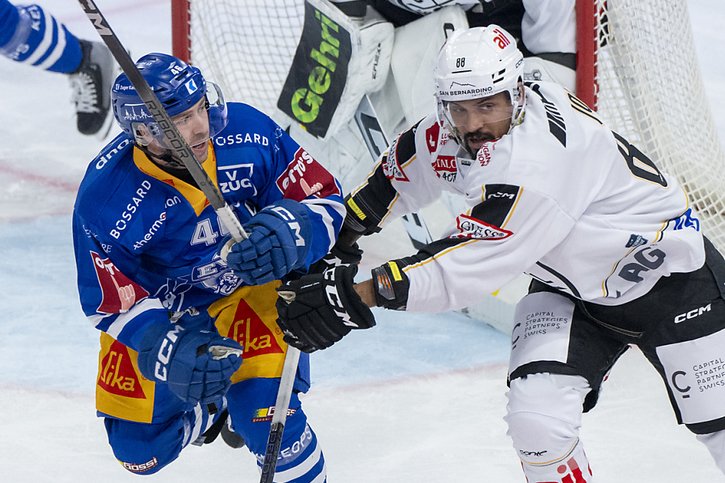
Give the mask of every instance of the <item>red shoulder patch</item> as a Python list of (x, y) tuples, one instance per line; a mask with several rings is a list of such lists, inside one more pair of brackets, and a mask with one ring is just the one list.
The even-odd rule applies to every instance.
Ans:
[(428, 128), (425, 132), (426, 144), (428, 149), (431, 154), (435, 152), (438, 146), (438, 143), (440, 131), (440, 126), (438, 122), (436, 122)]
[(285, 170), (276, 180), (277, 187), (285, 197), (296, 201), (300, 201), (311, 196), (319, 197), (327, 197), (333, 195), (342, 195), (332, 174), (320, 164), (308, 153), (301, 146), (295, 153), (294, 157)]
[(113, 314), (126, 312), (137, 302), (149, 296), (149, 293), (142, 287), (129, 279), (115, 267), (115, 265), (107, 258), (102, 258), (98, 253), (91, 251), (90, 255), (95, 268), (99, 284), (102, 294), (102, 299), (97, 311), (101, 313)]

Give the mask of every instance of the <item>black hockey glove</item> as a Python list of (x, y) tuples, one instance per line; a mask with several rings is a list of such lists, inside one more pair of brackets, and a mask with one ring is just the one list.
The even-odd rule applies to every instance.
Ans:
[(279, 297), (276, 305), (279, 316), (277, 323), (284, 332), (284, 340), (291, 345), (305, 352), (311, 352), (329, 347), (341, 339), (353, 329), (365, 329), (375, 326), (375, 320), (372, 313), (353, 288), (353, 279), (357, 271), (357, 265), (345, 265), (329, 269), (322, 273), (306, 275), (297, 280), (288, 282), (278, 288)]
[(328, 269), (343, 265), (358, 265), (362, 259), (363, 252), (355, 241), (351, 246), (339, 243), (335, 245), (327, 255), (313, 264), (310, 268), (309, 273), (321, 273)]

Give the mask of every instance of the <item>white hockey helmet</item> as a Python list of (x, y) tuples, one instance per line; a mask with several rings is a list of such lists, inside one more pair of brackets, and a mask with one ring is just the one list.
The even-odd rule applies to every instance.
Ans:
[(435, 75), (436, 87), (436, 98), (438, 106), (439, 117), (447, 121), (455, 136), (457, 132), (447, 112), (447, 103), (488, 97), (503, 92), (508, 92), (513, 107), (511, 115), (511, 128), (520, 123), (523, 117), (525, 102), (525, 98), (520, 94), (519, 85), (523, 80), (523, 54), (517, 47), (515, 38), (500, 26), (493, 24), (486, 27), (479, 27), (455, 31), (444, 45), (439, 53)]

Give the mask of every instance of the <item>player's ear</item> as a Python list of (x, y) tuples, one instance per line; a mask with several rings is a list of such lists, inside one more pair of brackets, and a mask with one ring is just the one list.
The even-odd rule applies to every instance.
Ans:
[(148, 146), (154, 139), (151, 133), (148, 128), (148, 126), (142, 123), (134, 123), (132, 126), (134, 137), (135, 142), (140, 146)]

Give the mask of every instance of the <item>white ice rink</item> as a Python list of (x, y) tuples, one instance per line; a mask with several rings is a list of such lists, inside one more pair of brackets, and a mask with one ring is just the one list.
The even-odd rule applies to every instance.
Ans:
[[(67, 78), (0, 59), (0, 482), (142, 482), (115, 463), (100, 420), (95, 417), (93, 397), (98, 335), (83, 316), (77, 298), (71, 242), (70, 213), (76, 188), (87, 164), (102, 142), (76, 133)], [(304, 399), (304, 406), (325, 449), (330, 483), (490, 483), (525, 482), (505, 431), (505, 376), (509, 337), (458, 314), (417, 315), (377, 312), (379, 327), (350, 336), (341, 344), (312, 356), (314, 388)], [(611, 373), (596, 409), (584, 417), (583, 437), (598, 483), (660, 483), (725, 481), (704, 449), (684, 427), (677, 427), (662, 382), (637, 351), (629, 351)], [(725, 43), (725, 4), (720, 0), (691, 0), (690, 7), (699, 59), (721, 139), (725, 139), (725, 65), (720, 61)], [(211, 446), (187, 448), (173, 465), (142, 481), (174, 482), (253, 482), (259, 479), (253, 457), (244, 450), (232, 450), (219, 441)], [(151, 50), (170, 51), (169, 0), (96, 0), (119, 36), (136, 57)], [(80, 37), (95, 38), (95, 34), (75, 0), (38, 1)]]

